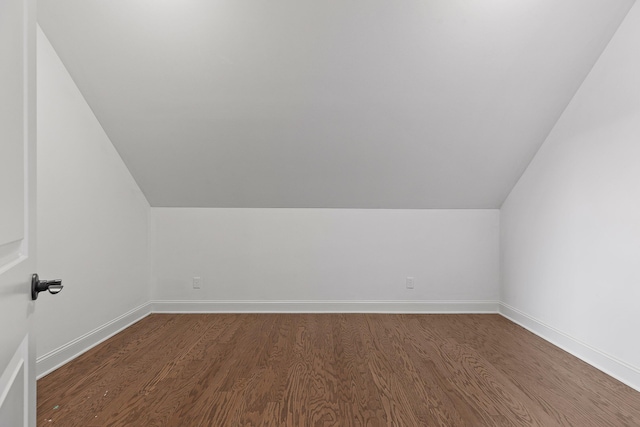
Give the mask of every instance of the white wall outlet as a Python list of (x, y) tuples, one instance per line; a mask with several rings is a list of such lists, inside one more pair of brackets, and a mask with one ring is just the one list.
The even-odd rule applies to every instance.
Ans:
[(193, 277), (192, 280), (193, 289), (200, 289), (202, 285), (202, 278), (200, 277)]
[(409, 289), (414, 289), (414, 285), (415, 281), (414, 277), (407, 277), (406, 280), (406, 288)]

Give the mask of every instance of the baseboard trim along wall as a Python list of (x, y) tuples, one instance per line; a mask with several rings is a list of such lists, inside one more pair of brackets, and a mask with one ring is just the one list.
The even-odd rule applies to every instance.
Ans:
[(549, 342), (598, 369), (610, 376), (631, 387), (640, 392), (640, 368), (632, 366), (581, 341), (519, 310), (504, 303), (499, 303), (499, 313), (506, 318), (519, 325)]
[(83, 335), (52, 351), (37, 358), (36, 363), (36, 374), (38, 379), (48, 374), (116, 334), (147, 316), (151, 313), (151, 303), (147, 302), (139, 306), (103, 325)]
[(498, 301), (251, 301), (247, 300), (237, 301), (199, 301), (187, 300), (169, 301), (163, 300), (161, 301), (152, 301), (152, 312), (157, 313), (404, 313), (408, 314), (415, 313), (425, 314), (430, 313), (498, 313)]

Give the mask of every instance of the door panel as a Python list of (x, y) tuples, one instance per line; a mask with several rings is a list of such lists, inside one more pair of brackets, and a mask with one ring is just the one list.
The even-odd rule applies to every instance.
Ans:
[(0, 385), (0, 426), (35, 426), (35, 343), (31, 331), (34, 306), (30, 294), (31, 275), (36, 272), (35, 247), (35, 186), (36, 182), (35, 167), (35, 94), (35, 0), (0, 0), (0, 326)]
[(17, 242), (23, 238), (24, 224), (24, 214), (23, 210), (24, 202), (24, 147), (22, 143), (24, 132), (23, 114), (24, 106), (24, 6), (22, 1), (11, 0), (7, 1), (3, 0), (0, 4), (0, 75), (3, 81), (0, 86), (0, 125), (2, 140), (0, 147), (0, 193), (2, 197), (0, 205), (0, 246), (13, 242)]
[(28, 362), (28, 337), (20, 346), (18, 350), (6, 368), (2, 377), (0, 377), (0, 390), (4, 390), (0, 396), (0, 419), (2, 422), (1, 426), (25, 426), (25, 420), (28, 416), (28, 406), (25, 401), (29, 396), (25, 393), (29, 386), (28, 375), (26, 371)]

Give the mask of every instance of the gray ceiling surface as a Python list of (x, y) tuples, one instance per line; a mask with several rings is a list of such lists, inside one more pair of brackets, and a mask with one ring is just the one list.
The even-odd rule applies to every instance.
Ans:
[(633, 4), (633, 0), (68, 0), (39, 0), (39, 23), (152, 206), (225, 207), (408, 208), (497, 208), (501, 205)]

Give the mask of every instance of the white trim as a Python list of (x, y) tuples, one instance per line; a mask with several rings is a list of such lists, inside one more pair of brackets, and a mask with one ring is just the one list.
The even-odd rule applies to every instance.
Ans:
[(535, 318), (513, 307), (501, 302), (499, 305), (499, 313), (504, 317), (521, 326), (545, 340), (580, 359), (634, 389), (640, 392), (640, 368), (631, 365), (615, 357), (593, 347)]
[(498, 313), (498, 301), (342, 301), (338, 300), (322, 301), (261, 301), (241, 300), (237, 301), (229, 300), (216, 301), (178, 300), (157, 300), (152, 302), (152, 312), (157, 313), (408, 313), (451, 313)]
[(151, 303), (147, 302), (101, 326), (42, 356), (37, 358), (36, 363), (36, 368), (37, 378), (39, 379), (48, 374), (116, 334), (147, 316), (151, 313)]

